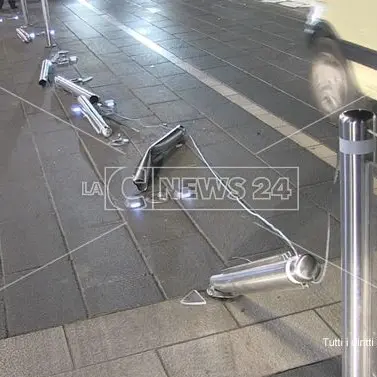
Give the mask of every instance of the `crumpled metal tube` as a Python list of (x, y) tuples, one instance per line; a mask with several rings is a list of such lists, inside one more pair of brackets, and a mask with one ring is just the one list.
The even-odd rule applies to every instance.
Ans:
[(95, 104), (99, 102), (99, 96), (94, 93), (91, 92), (84, 88), (61, 76), (56, 76), (55, 78), (55, 82), (56, 86), (60, 87), (69, 92), (77, 96), (83, 96), (89, 99), (89, 101), (93, 104)]
[(81, 106), (84, 114), (96, 132), (97, 134), (101, 134), (108, 139), (112, 134), (112, 130), (110, 126), (108, 126), (101, 116), (87, 97), (83, 96), (78, 96), (78, 102)]
[(137, 187), (139, 191), (143, 192), (148, 189), (153, 173), (157, 171), (156, 168), (162, 165), (164, 159), (169, 156), (176, 147), (176, 146), (184, 141), (184, 137), (186, 132), (184, 126), (178, 125), (150, 146), (142, 158), (136, 168), (133, 178), (133, 182)]
[(41, 69), (39, 79), (39, 85), (42, 85), (40, 86), (45, 87), (47, 83), (47, 82), (51, 81), (49, 79), (52, 67), (52, 63), (50, 60), (46, 59), (42, 61)]

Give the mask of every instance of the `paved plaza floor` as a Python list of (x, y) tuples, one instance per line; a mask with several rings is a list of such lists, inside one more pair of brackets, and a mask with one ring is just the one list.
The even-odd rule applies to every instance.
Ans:
[[(170, 0), (63, 0), (49, 3), (56, 47), (47, 49), (44, 35), (37, 35), (30, 44), (21, 43), (14, 30), (23, 23), (4, 8), (0, 30), (0, 276), (0, 376), (50, 376), (71, 377), (102, 376), (210, 377), (307, 376), (340, 377), (339, 347), (330, 347), (324, 340), (340, 337), (340, 254), (339, 185), (333, 183), (336, 164), (338, 135), (337, 126), (322, 117), (312, 101), (308, 80), (311, 56), (304, 39), (303, 30), (307, 8), (300, 10), (258, 1)], [(245, 260), (290, 250), (285, 241), (260, 226), (262, 222), (225, 195), (219, 200), (207, 193), (225, 194), (214, 181), (208, 164), (224, 179), (243, 179), (245, 204), (285, 233), (297, 249), (324, 259), (329, 212), (330, 216), (330, 267), (324, 283), (307, 290), (254, 294), (227, 301), (218, 301), (205, 296), (210, 276)], [(41, 63), (62, 49), (79, 58), (77, 64), (55, 67), (54, 74), (70, 79), (92, 77), (83, 87), (99, 95), (102, 102), (113, 98), (124, 125), (110, 121), (114, 137), (119, 133), (131, 142), (113, 147), (110, 140), (96, 134), (86, 118), (76, 113), (77, 98), (49, 83), (45, 88), (38, 85)], [(198, 197), (160, 200), (144, 194), (147, 209), (133, 208), (128, 199), (141, 195), (130, 180), (138, 163), (151, 144), (179, 124), (186, 129), (186, 140), (167, 160), (154, 183), (155, 195), (173, 179), (213, 185)], [(29, 2), (30, 30), (39, 33), (44, 27), (39, 2)], [(195, 307), (183, 306), (179, 300), (192, 290), (199, 290), (207, 300), (206, 305)]]

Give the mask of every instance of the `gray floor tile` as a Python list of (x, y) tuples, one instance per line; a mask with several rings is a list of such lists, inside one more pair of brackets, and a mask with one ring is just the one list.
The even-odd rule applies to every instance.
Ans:
[(206, 85), (192, 76), (188, 74), (180, 74), (178, 75), (170, 76), (161, 78), (161, 81), (167, 86), (174, 91), (177, 91), (200, 88)]
[(85, 368), (62, 374), (60, 374), (56, 377), (143, 377), (147, 376), (162, 377), (166, 377), (164, 370), (157, 356), (154, 352), (147, 352), (139, 355), (131, 356), (114, 361), (107, 362), (99, 365), (90, 366)]
[(178, 122), (195, 119), (202, 118), (202, 115), (195, 109), (187, 104), (185, 101), (180, 100), (176, 101), (167, 102), (159, 104), (151, 105), (150, 107), (153, 112), (164, 122), (171, 123)]
[(110, 67), (113, 73), (120, 77), (136, 74), (144, 72), (143, 68), (141, 66), (134, 62), (129, 62), (127, 63), (122, 63), (112, 64)]
[(149, 104), (161, 103), (171, 101), (178, 100), (179, 98), (165, 86), (161, 85), (159, 86), (155, 86), (146, 88), (142, 88), (134, 90), (134, 92), (144, 103)]
[[(0, 340), (5, 338), (7, 337), (6, 318), (5, 305), (3, 299), (0, 299)], [(3, 295), (3, 294), (4, 293), (0, 294)]]
[[(272, 223), (292, 240), (302, 247), (317, 255), (324, 257), (327, 233), (327, 213), (323, 210), (313, 206), (311, 209), (305, 208), (301, 209), (300, 211), (283, 214), (271, 218)], [(338, 221), (331, 217), (330, 228), (330, 258), (336, 258), (340, 256), (340, 225)]]
[(80, 21), (78, 22), (68, 21), (70, 22), (66, 22), (66, 26), (77, 36), (82, 39), (89, 38), (97, 38), (101, 37), (101, 34), (96, 31), (92, 28), (86, 24)]
[(84, 42), (91, 51), (98, 55), (101, 54), (107, 54), (114, 53), (119, 51), (119, 49), (115, 46), (102, 37), (103, 38), (98, 38), (84, 39)]
[(186, 307), (175, 301), (168, 301), (163, 303), (101, 317), (95, 319), (66, 326), (66, 331), (76, 367), (80, 367), (125, 356), (158, 347), (235, 328), (235, 323), (226, 309), (218, 302), (209, 299), (206, 306), (196, 307)]
[(130, 89), (133, 89), (146, 87), (153, 86), (161, 84), (161, 81), (149, 73), (145, 71), (142, 71), (144, 72), (134, 74), (129, 76), (123, 76), (122, 75), (121, 80), (124, 84), (124, 85)]
[(188, 31), (190, 32), (178, 33), (180, 34), (175, 34), (175, 38), (176, 37), (188, 42), (191, 41), (200, 40), (198, 39), (203, 39), (203, 34), (199, 33), (195, 31)]
[[(63, 323), (68, 323), (85, 318), (85, 310), (81, 295), (70, 262), (64, 260), (60, 260), (16, 283), (5, 290), (5, 300), (7, 311), (7, 321), (10, 336), (47, 328), (59, 325)], [(9, 283), (32, 271), (29, 270), (24, 272), (7, 276), (5, 280)]]
[(323, 343), (323, 338), (332, 336), (331, 332), (313, 311), (278, 319), (227, 333), (185, 343), (165, 348), (159, 351), (168, 373), (173, 377), (178, 376), (182, 377), (189, 376), (222, 376), (227, 377), (252, 375), (254, 377), (263, 376), (325, 359), (338, 354), (334, 348), (326, 348)]
[[(0, 206), (2, 209), (0, 215), (0, 222), (13, 221), (20, 222), (25, 224), (29, 223), (36, 224), (39, 218), (43, 218), (43, 216), (54, 213), (50, 197), (44, 179), (38, 176), (31, 180), (26, 180), (23, 182), (8, 182), (0, 185)], [(22, 219), (28, 219), (26, 221)]]
[(148, 66), (167, 62), (168, 60), (159, 54), (154, 52), (149, 52), (151, 53), (135, 56), (133, 58), (137, 63), (143, 66)]
[(166, 62), (168, 63), (163, 63), (152, 65), (154, 66), (146, 67), (146, 68), (151, 74), (158, 78), (164, 77), (167, 76), (172, 76), (184, 73), (184, 71), (179, 68), (171, 62)]
[(170, 49), (170, 52), (174, 54), (176, 56), (181, 59), (193, 58), (207, 55), (207, 52), (196, 48), (191, 46), (190, 47), (186, 47)]
[[(337, 267), (330, 266), (323, 282), (319, 285), (313, 285), (307, 289), (295, 289), (283, 291), (276, 290), (271, 292), (255, 293), (239, 297), (232, 302), (227, 302), (226, 304), (241, 326), (248, 325), (259, 322), (314, 308), (340, 300), (341, 293), (340, 280), (340, 271)], [(271, 252), (272, 256), (279, 253)]]
[(146, 107), (144, 103), (142, 102), (137, 98), (127, 100), (123, 101), (116, 101), (117, 103), (117, 111), (119, 114), (132, 119), (138, 118), (137, 119), (146, 117), (151, 116), (153, 115), (152, 111), (147, 107)]
[(200, 69), (205, 70), (211, 68), (213, 68), (223, 66), (227, 63), (223, 61), (212, 56), (207, 54), (203, 56), (193, 57), (186, 59), (187, 62), (195, 66)]
[(149, 35), (148, 38), (153, 41), (159, 43), (159, 42), (169, 40), (174, 38), (174, 36), (173, 35), (162, 30), (158, 31), (157, 31), (152, 34)]
[(117, 76), (113, 74), (110, 70), (101, 72), (95, 72), (92, 76), (92, 72), (89, 70), (80, 70), (80, 76), (84, 78), (91, 76), (93, 77), (93, 79), (90, 83), (90, 88), (95, 88), (110, 85), (115, 85), (119, 84), (119, 80)]
[(53, 132), (42, 133), (35, 135), (35, 141), (42, 160), (59, 158), (61, 155), (68, 154), (80, 153), (80, 142), (74, 130), (72, 129), (66, 129)]
[(338, 336), (341, 336), (342, 331), (341, 326), (341, 303), (331, 305), (316, 309), (317, 313), (321, 316), (322, 319), (327, 322), (330, 327), (335, 331)]
[(334, 177), (335, 169), (317, 157), (306, 149), (299, 147), (290, 140), (286, 140), (281, 143), (264, 152), (260, 153), (259, 156), (267, 163), (272, 166), (279, 166), (283, 168), (284, 166), (297, 167), (299, 168), (299, 182), (297, 182), (297, 178), (291, 177), (293, 182), (301, 187), (304, 186), (313, 185), (318, 183), (331, 181)]
[(117, 281), (112, 281), (86, 289), (84, 292), (90, 316), (97, 316), (101, 314), (105, 314), (115, 312), (121, 310), (132, 309), (157, 303), (163, 301), (164, 298), (156, 284), (155, 279), (150, 275), (145, 275), (134, 278)]
[(220, 143), (228, 140), (229, 142), (230, 137), (217, 126), (206, 118), (183, 122), (182, 126), (186, 128), (188, 132), (195, 142), (199, 147)]
[(96, 88), (95, 91), (101, 98), (105, 100), (110, 99), (114, 99), (117, 104), (120, 101), (126, 101), (131, 99), (135, 99), (135, 97), (133, 93), (123, 85), (119, 79), (117, 77), (118, 83), (115, 85), (111, 85), (101, 86), (100, 88)]
[(174, 239), (178, 239), (184, 236), (184, 235), (196, 233), (197, 230), (186, 216), (179, 208), (176, 204), (169, 202), (156, 206), (156, 210), (148, 210), (140, 212), (129, 211), (127, 214), (127, 220), (139, 243), (143, 246), (147, 246), (157, 242)]
[(113, 211), (106, 211), (104, 205), (104, 198), (100, 196), (82, 196), (82, 181), (91, 183), (99, 181), (94, 177), (84, 176), (84, 171), (81, 172), (81, 178), (75, 174), (80, 174), (80, 171), (72, 172), (66, 169), (66, 171), (62, 171), (54, 178), (47, 176), (52, 189), (52, 192), (61, 221), (63, 229), (69, 241), (70, 234), (75, 232), (76, 229), (90, 227), (107, 225), (117, 223), (119, 219), (118, 215)]
[(55, 374), (69, 371), (73, 368), (63, 330), (60, 326), (59, 328), (50, 329), (0, 341), (0, 362), (2, 366), (0, 373), (0, 377), (18, 376), (23, 377), (37, 375), (43, 377), (47, 377)]
[(332, 215), (338, 219), (340, 219), (340, 193), (339, 182), (334, 185), (333, 181), (332, 181), (309, 186), (303, 187), (299, 190), (305, 195), (318, 205), (325, 209), (330, 211)]
[(310, 377), (320, 377), (324, 376), (329, 377), (341, 377), (341, 357), (336, 357), (331, 359), (330, 359), (317, 363), (297, 368), (281, 373), (273, 375), (276, 377), (303, 377), (301, 376)]
[(32, 268), (38, 267), (64, 254), (66, 250), (55, 215), (51, 213), (43, 213), (32, 222), (29, 216), (13, 218), (11, 222), (2, 223), (0, 226), (4, 269), (7, 274)]
[(169, 298), (183, 296), (192, 289), (202, 290), (207, 288), (210, 276), (219, 272), (223, 265), (221, 261), (201, 235), (197, 234), (193, 234), (173, 240), (161, 242), (142, 249), (146, 255), (147, 260), (152, 269), (153, 273), (157, 276)]
[(150, 53), (150, 49), (140, 43), (136, 44), (135, 44), (120, 48), (125, 53), (130, 56), (144, 55), (145, 54)]
[[(131, 238), (127, 231), (122, 227), (98, 239), (74, 253), (72, 257), (81, 283), (84, 289), (86, 289), (124, 280), (131, 280), (145, 275), (148, 271)], [(106, 228), (102, 229), (98, 229), (98, 236), (106, 232)]]
[(181, 48), (186, 48), (191, 46), (190, 44), (183, 40), (179, 38), (173, 38), (175, 39), (164, 41), (165, 42), (160, 42), (159, 45), (168, 50), (172, 49)]
[[(110, 40), (111, 43), (120, 48), (125, 47), (131, 46), (137, 44), (137, 42), (133, 37), (125, 35), (123, 38), (123, 36), (119, 36), (116, 38)], [(123, 34), (125, 34), (124, 32)]]
[(28, 116), (28, 119), (31, 130), (36, 133), (41, 133), (72, 129), (69, 125), (64, 122), (44, 113), (40, 112), (40, 113), (33, 114)]
[(227, 207), (225, 210), (199, 211), (189, 211), (192, 217), (204, 233), (225, 259), (226, 261), (231, 257), (255, 254), (274, 249), (284, 246), (281, 240), (256, 226), (254, 223), (255, 219), (244, 211), (229, 210)]

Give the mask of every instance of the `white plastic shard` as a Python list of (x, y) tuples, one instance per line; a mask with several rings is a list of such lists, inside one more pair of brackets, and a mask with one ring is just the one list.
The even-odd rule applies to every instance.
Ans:
[(194, 305), (204, 305), (207, 303), (203, 296), (196, 290), (193, 290), (187, 294), (180, 302), (183, 305), (189, 305), (187, 306)]

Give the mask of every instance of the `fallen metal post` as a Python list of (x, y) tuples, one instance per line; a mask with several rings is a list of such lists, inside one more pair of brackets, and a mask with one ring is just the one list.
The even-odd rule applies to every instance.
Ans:
[(28, 26), (29, 24), (29, 17), (28, 13), (27, 0), (21, 0), (21, 5), (24, 21), (24, 26)]
[(147, 190), (153, 175), (159, 170), (154, 167), (160, 166), (165, 158), (169, 156), (172, 151), (176, 149), (177, 145), (183, 143), (186, 132), (184, 126), (178, 125), (151, 145), (141, 159), (135, 170), (133, 178), (133, 183), (135, 184), (139, 191), (143, 192)]
[(50, 19), (49, 11), (48, 0), (41, 0), (42, 11), (45, 25), (46, 44), (46, 48), (47, 46), (49, 48), (54, 46), (52, 42), (51, 36)]
[(212, 297), (219, 298), (233, 298), (243, 294), (264, 291), (268, 291), (278, 289), (291, 289), (296, 288), (300, 289), (308, 287), (310, 283), (315, 282), (321, 274), (322, 267), (318, 261), (312, 256), (308, 254), (297, 255), (292, 252), (288, 252), (270, 257), (264, 258), (238, 266), (229, 268), (224, 270), (218, 275), (213, 275), (210, 279), (210, 285), (206, 292)]
[(50, 60), (46, 59), (42, 61), (39, 79), (39, 85), (42, 85), (40, 86), (45, 87), (50, 80), (50, 75), (52, 68), (52, 64)]
[(16, 33), (19, 39), (20, 39), (25, 43), (30, 43), (32, 40), (31, 36), (25, 30), (21, 28), (17, 28), (16, 31)]
[(97, 134), (101, 134), (108, 139), (112, 134), (112, 130), (103, 119), (101, 115), (99, 114), (90, 101), (86, 96), (81, 95), (78, 97), (78, 101), (81, 106), (84, 115), (95, 130)]
[(371, 292), (370, 288), (371, 268), (371, 263), (369, 243), (369, 192), (365, 190), (370, 188), (370, 176), (367, 169), (367, 162), (372, 160), (375, 149), (375, 142), (372, 135), (367, 131), (373, 129), (373, 113), (365, 110), (349, 110), (340, 115), (339, 124), (340, 131), (339, 136), (340, 170), (341, 204), (341, 240), (342, 262), (342, 335), (343, 344), (342, 377), (371, 377), (371, 369), (370, 347), (364, 343), (371, 339)]
[(61, 88), (77, 96), (83, 96), (89, 99), (89, 101), (93, 104), (95, 104), (99, 102), (99, 96), (94, 93), (91, 92), (83, 87), (76, 84), (70, 80), (67, 79), (61, 76), (56, 76), (54, 80), (56, 86)]

